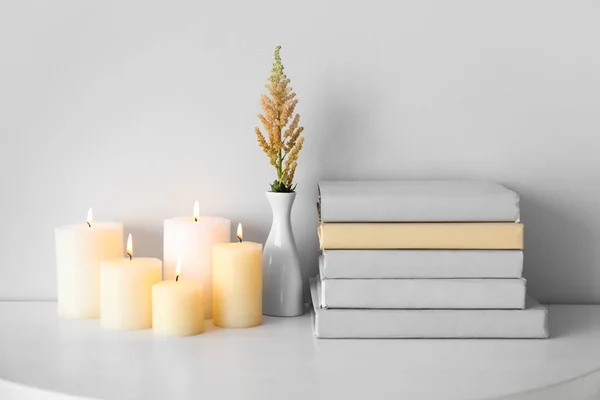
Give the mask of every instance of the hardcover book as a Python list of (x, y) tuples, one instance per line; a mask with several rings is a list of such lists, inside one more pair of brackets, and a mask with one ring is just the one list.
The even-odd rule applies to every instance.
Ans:
[(321, 249), (484, 249), (523, 250), (523, 225), (519, 223), (500, 223), (322, 223), (318, 231)]
[(312, 279), (311, 284), (313, 330), (316, 337), (321, 338), (545, 338), (549, 337), (547, 320), (548, 316), (547, 309), (531, 298), (527, 297), (527, 307), (523, 310), (426, 310), (396, 309), (392, 310), (378, 309), (373, 310), (361, 309), (324, 309), (319, 306), (319, 281)]
[(320, 304), (322, 308), (354, 308), (377, 309), (525, 309), (526, 289), (526, 279), (325, 279), (321, 281)]
[(523, 267), (523, 252), (518, 250), (324, 250), (320, 258), (320, 274), (323, 279), (371, 279), (376, 278), (383, 279), (406, 278), (521, 278)]
[(322, 222), (503, 222), (518, 222), (520, 213), (519, 206), (519, 196), (513, 191), (493, 182), (480, 181), (337, 181), (319, 183), (319, 213)]

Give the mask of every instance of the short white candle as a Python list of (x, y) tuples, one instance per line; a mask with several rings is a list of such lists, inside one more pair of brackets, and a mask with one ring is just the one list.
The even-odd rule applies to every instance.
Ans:
[(152, 287), (152, 293), (153, 331), (158, 334), (169, 336), (187, 336), (201, 334), (204, 330), (204, 312), (202, 283), (191, 280), (184, 281), (180, 279), (181, 273), (181, 259), (179, 259), (177, 265), (175, 280), (170, 280), (157, 283)]
[(214, 262), (213, 283), (213, 320), (215, 325), (224, 328), (247, 328), (260, 325), (262, 321), (262, 244), (242, 241), (241, 223), (238, 227), (238, 237), (241, 243), (228, 243), (215, 245), (213, 251)]
[(154, 258), (133, 258), (133, 250), (131, 234), (129, 235), (127, 247), (127, 257), (103, 262), (101, 264), (100, 312), (101, 326), (108, 329), (127, 330), (148, 329), (152, 327), (152, 286), (156, 283), (161, 281), (162, 269), (162, 261)]
[(182, 280), (194, 280), (203, 283), (204, 299), (204, 316), (207, 320), (212, 318), (212, 248), (214, 244), (219, 243), (230, 242), (230, 220), (216, 217), (200, 217), (198, 202), (195, 203), (193, 216), (188, 217), (168, 219), (164, 221), (164, 280), (174, 280), (177, 261), (178, 257), (185, 261), (185, 267), (186, 273), (182, 275)]
[(90, 208), (87, 221), (80, 224), (60, 227), (55, 230), (55, 239), (56, 251), (58, 311), (59, 316), (71, 318), (100, 318), (100, 262), (118, 257), (123, 254), (123, 224), (111, 222), (92, 222), (92, 212)]

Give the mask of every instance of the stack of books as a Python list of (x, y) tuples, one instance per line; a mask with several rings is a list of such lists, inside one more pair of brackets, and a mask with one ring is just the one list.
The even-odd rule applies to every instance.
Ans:
[(316, 337), (327, 338), (548, 338), (547, 309), (526, 295), (526, 282), (523, 278), (523, 226), (520, 222), (519, 198), (516, 193), (492, 182), (470, 181), (399, 181), (395, 182), (324, 182), (319, 184), (319, 213), (320, 217), (319, 238), (322, 250), (319, 276), (311, 282), (314, 330)]

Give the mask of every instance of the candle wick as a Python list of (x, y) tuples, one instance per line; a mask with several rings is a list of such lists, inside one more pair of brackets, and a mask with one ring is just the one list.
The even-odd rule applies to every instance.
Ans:
[(132, 254), (128, 253), (126, 254), (129, 256), (130, 262), (132, 259)]
[(244, 242), (243, 241), (242, 237), (238, 237), (240, 243)]
[(175, 281), (178, 282), (179, 278), (179, 275), (176, 275), (176, 277)]
[(91, 227), (91, 223), (88, 221), (86, 221), (87, 224), (90, 229)]
[(196, 217), (194, 217), (194, 222), (198, 222), (198, 218)]

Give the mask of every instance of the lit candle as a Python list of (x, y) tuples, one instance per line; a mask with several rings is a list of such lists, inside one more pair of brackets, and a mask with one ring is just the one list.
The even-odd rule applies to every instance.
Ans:
[(185, 281), (180, 279), (181, 271), (181, 259), (178, 259), (175, 275), (175, 280), (165, 281), (154, 284), (152, 288), (152, 299), (153, 331), (158, 334), (169, 336), (187, 336), (201, 334), (204, 330), (204, 311), (202, 283), (196, 281), (190, 280)]
[(196, 200), (193, 216), (188, 217), (168, 219), (164, 221), (164, 280), (171, 280), (175, 279), (175, 270), (178, 257), (182, 258), (185, 262), (186, 273), (182, 276), (182, 280), (194, 280), (203, 283), (204, 301), (204, 317), (208, 319), (212, 318), (212, 246), (217, 243), (228, 242), (230, 237), (230, 221), (224, 218), (210, 217), (200, 217), (199, 212), (199, 205)]
[(100, 314), (99, 296), (100, 292), (100, 262), (118, 257), (123, 254), (123, 224), (111, 222), (92, 222), (92, 211), (90, 207), (86, 222), (80, 224), (60, 227), (55, 230), (55, 241), (56, 251), (58, 311), (59, 316), (73, 318), (98, 318)]
[(107, 261), (101, 263), (100, 280), (101, 284), (100, 293), (100, 312), (101, 326), (108, 329), (127, 330), (147, 329), (152, 327), (152, 285), (161, 281), (162, 263), (159, 259), (151, 258), (133, 258), (133, 248), (131, 235), (129, 235), (127, 243), (127, 255), (125, 259), (121, 258)]
[(230, 243), (216, 244), (213, 248), (213, 320), (215, 325), (224, 328), (246, 328), (260, 325), (262, 320), (262, 244), (243, 241), (241, 223), (238, 227), (238, 235), (239, 243)]

